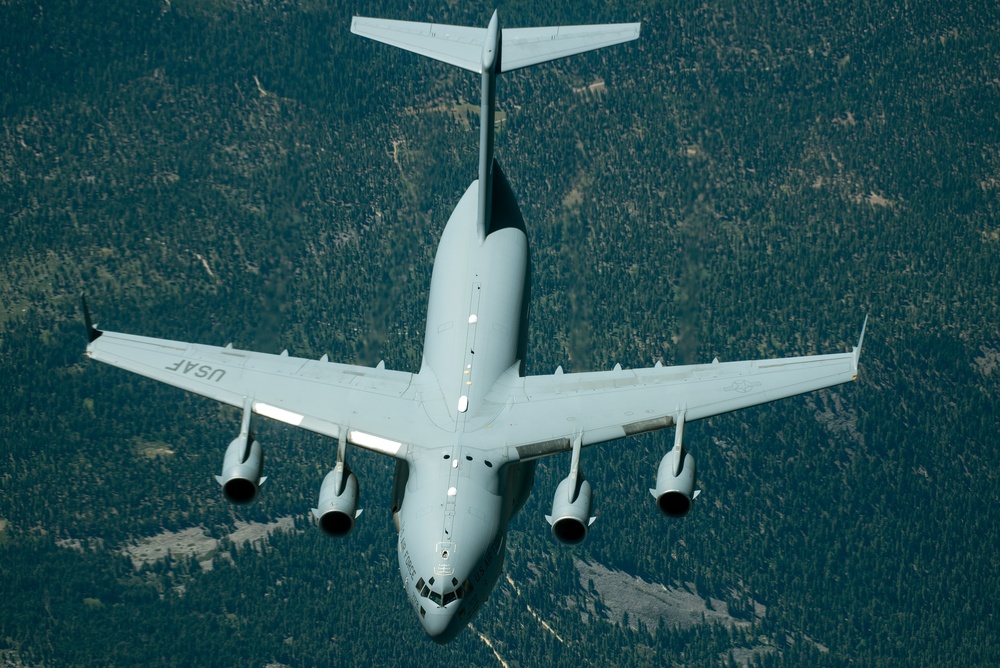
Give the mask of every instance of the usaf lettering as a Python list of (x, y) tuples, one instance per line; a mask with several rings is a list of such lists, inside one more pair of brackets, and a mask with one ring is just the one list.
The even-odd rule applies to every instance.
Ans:
[(190, 374), (197, 378), (210, 380), (217, 382), (223, 378), (226, 373), (224, 369), (217, 369), (207, 365), (202, 365), (182, 359), (172, 366), (165, 367), (165, 369), (187, 375)]

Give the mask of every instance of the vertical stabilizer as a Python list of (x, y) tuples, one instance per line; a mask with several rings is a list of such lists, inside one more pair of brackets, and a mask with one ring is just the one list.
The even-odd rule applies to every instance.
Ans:
[(480, 119), (479, 196), (477, 215), (477, 230), (480, 242), (484, 242), (490, 226), (493, 181), (492, 174), (495, 136), (496, 78), (501, 73), (637, 39), (640, 35), (641, 23), (500, 29), (498, 14), (495, 10), (486, 29), (425, 23), (356, 17), (352, 21), (351, 29), (353, 33), (481, 74), (482, 78)]
[(490, 226), (493, 181), (492, 174), (495, 134), (496, 82), (501, 60), (502, 34), (500, 30), (498, 14), (494, 11), (487, 29), (482, 52), (479, 169), (479, 195), (477, 213), (477, 232), (480, 243), (484, 242)]

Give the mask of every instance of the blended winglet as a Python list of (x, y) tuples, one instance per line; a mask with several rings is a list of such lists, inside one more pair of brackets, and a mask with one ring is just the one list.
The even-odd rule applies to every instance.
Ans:
[(91, 314), (89, 310), (85, 295), (81, 293), (81, 299), (85, 322), (88, 334), (88, 343), (92, 343), (104, 333), (95, 327), (92, 320)]
[(868, 320), (868, 315), (866, 315), (858, 343), (853, 349), (853, 366), (855, 373), (854, 379), (856, 380), (857, 376), (857, 371), (859, 367), (860, 354), (861, 354), (864, 338)]

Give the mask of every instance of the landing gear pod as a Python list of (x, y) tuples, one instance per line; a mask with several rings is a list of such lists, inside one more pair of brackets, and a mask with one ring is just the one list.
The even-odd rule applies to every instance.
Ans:
[(393, 491), (391, 508), (393, 524), (398, 534), (400, 530), (400, 525), (399, 514), (402, 508), (404, 502), (406, 485), (409, 478), (409, 465), (405, 460), (397, 458), (393, 484)]

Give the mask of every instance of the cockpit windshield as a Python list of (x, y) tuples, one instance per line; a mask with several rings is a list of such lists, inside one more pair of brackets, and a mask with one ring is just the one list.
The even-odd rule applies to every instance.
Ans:
[(439, 607), (444, 607), (456, 600), (463, 598), (471, 592), (473, 588), (472, 584), (467, 580), (460, 584), (457, 579), (453, 577), (450, 582), (446, 584), (448, 590), (440, 591), (442, 583), (438, 582), (435, 588), (436, 580), (433, 576), (425, 582), (422, 577), (416, 582), (416, 589), (421, 597), (427, 598)]

